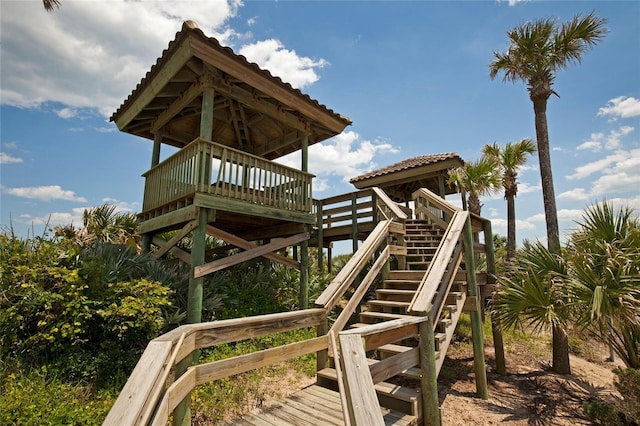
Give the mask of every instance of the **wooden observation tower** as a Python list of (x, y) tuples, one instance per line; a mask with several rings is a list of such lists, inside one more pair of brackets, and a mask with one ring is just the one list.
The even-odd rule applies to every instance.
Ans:
[[(191, 21), (187, 21), (155, 64), (110, 119), (122, 131), (154, 141), (150, 170), (143, 174), (146, 180), (139, 230), (143, 237), (143, 250), (149, 250), (152, 243), (158, 246), (157, 257), (170, 251), (192, 266), (193, 272), (189, 295), (188, 323), (201, 321), (202, 276), (251, 258), (265, 256), (305, 272), (310, 226), (316, 222), (312, 199), (312, 176), (308, 171), (308, 147), (342, 132), (351, 122), (349, 118), (339, 115), (283, 81), (208, 37)], [(205, 258), (205, 237), (208, 233), (245, 251), (235, 256), (209, 264)], [(299, 169), (288, 167), (273, 160), (301, 150), (301, 164)], [(300, 262), (274, 253), (291, 245), (300, 245)], [(190, 233), (193, 240), (191, 254), (178, 249), (175, 245)], [(160, 162), (162, 145), (176, 147), (179, 151)], [(307, 274), (301, 273), (301, 302), (306, 306)], [(177, 235), (169, 241), (161, 240), (157, 234), (178, 229)]]

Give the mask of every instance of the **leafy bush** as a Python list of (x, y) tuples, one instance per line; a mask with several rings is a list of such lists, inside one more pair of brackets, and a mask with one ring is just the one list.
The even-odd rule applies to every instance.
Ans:
[(122, 370), (129, 371), (149, 340), (156, 336), (163, 327), (162, 310), (169, 305), (169, 289), (158, 282), (146, 279), (144, 266), (150, 259), (137, 257), (134, 248), (100, 244), (84, 248), (76, 246), (65, 239), (61, 240), (41, 238), (23, 241), (3, 233), (0, 237), (0, 270), (2, 277), (0, 284), (0, 357), (19, 357), (40, 365), (49, 364), (56, 367), (73, 378), (100, 382), (109, 381)]

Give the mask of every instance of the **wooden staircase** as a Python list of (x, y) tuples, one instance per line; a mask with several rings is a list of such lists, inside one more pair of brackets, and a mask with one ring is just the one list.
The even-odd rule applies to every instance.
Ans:
[[(417, 292), (444, 234), (440, 229), (426, 221), (407, 220), (405, 226), (406, 230), (405, 239), (407, 250), (405, 266), (407, 269), (390, 271), (381, 288), (375, 290), (375, 299), (367, 301), (359, 315), (359, 322), (352, 324), (350, 328), (358, 328), (382, 322), (410, 317), (408, 310)], [(381, 408), (406, 416), (401, 418), (409, 424), (420, 424), (422, 419), (419, 382), (421, 375), (420, 369), (415, 366), (402, 371), (399, 375), (375, 384), (375, 389)], [(439, 317), (434, 319), (436, 359), (437, 371), (440, 371), (444, 358), (466, 298), (466, 275), (463, 271), (457, 274)], [(369, 354), (367, 362), (371, 366), (394, 355), (406, 352), (416, 348), (417, 340), (411, 338), (380, 346), (374, 354)], [(317, 374), (317, 385), (338, 391), (337, 374), (336, 369), (332, 367), (320, 370)], [(458, 269), (458, 264), (450, 266)]]

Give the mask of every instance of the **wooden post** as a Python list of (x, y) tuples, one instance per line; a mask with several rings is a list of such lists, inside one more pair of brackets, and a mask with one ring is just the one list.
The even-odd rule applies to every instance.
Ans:
[(151, 164), (151, 168), (159, 164), (161, 147), (162, 135), (158, 132), (154, 134), (154, 142), (152, 154)]
[(308, 248), (309, 244), (308, 240), (306, 240), (301, 243), (300, 277), (299, 302), (299, 309), (303, 310), (308, 308), (309, 286), (309, 252)]
[(488, 399), (487, 380), (484, 353), (484, 341), (481, 316), (475, 267), (475, 262), (473, 250), (473, 232), (472, 230), (470, 216), (468, 215), (465, 223), (464, 232), (465, 267), (467, 274), (467, 280), (469, 284), (468, 292), (470, 297), (475, 300), (476, 306), (470, 313), (471, 321), (475, 376), (477, 395), (483, 399)]
[[(438, 388), (437, 381), (437, 371), (435, 353), (435, 340), (433, 322), (430, 314), (424, 312), (426, 321), (419, 324), (419, 337), (420, 357), (421, 379), (421, 386), (423, 421), (425, 426), (439, 426), (441, 422), (439, 406)], [(444, 357), (444, 354), (439, 355)]]
[(322, 202), (317, 202), (317, 218), (316, 222), (317, 232), (317, 243), (318, 251), (317, 256), (318, 268), (318, 272), (321, 276), (324, 272), (323, 245), (323, 207)]
[(213, 122), (214, 100), (215, 93), (213, 87), (205, 87), (203, 91), (202, 98), (202, 106), (200, 126), (200, 138), (210, 141), (212, 141), (213, 135)]
[[(490, 314), (495, 355), (496, 365), (496, 372), (501, 375), (506, 375), (506, 364), (505, 360), (504, 347), (501, 324), (499, 319), (492, 309), (490, 309)], [(487, 285), (495, 284), (495, 276), (496, 272), (495, 263), (495, 251), (493, 241), (491, 223), (490, 221), (485, 221), (483, 225), (483, 230), (485, 243), (487, 270)]]
[(358, 249), (358, 233), (357, 210), (357, 193), (353, 192), (352, 195), (351, 205), (352, 209), (352, 252), (355, 253)]
[[(316, 365), (317, 371), (319, 371), (330, 366), (329, 361), (328, 350), (326, 349), (316, 353)], [(318, 337), (327, 335), (329, 328), (328, 323), (328, 319), (325, 315), (325, 321), (323, 324), (316, 326), (316, 333)]]
[[(160, 163), (160, 152), (161, 148), (162, 136), (160, 132), (154, 133), (154, 141), (151, 162), (151, 169)], [(147, 233), (142, 236), (142, 243), (141, 250), (142, 254), (150, 253), (151, 248), (151, 244), (153, 237), (153, 233)]]

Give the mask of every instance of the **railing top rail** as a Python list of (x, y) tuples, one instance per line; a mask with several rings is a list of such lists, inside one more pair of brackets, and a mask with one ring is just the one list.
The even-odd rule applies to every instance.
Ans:
[(371, 189), (364, 189), (362, 190), (356, 191), (329, 197), (327, 198), (315, 200), (322, 205), (326, 205), (335, 204), (343, 202), (350, 202), (355, 193), (356, 198), (362, 198), (371, 195)]
[(408, 217), (406, 214), (384, 191), (377, 187), (371, 188), (378, 198), (380, 200), (389, 208), (398, 219), (407, 219)]
[(193, 350), (269, 334), (318, 325), (326, 322), (326, 310), (316, 308), (297, 311), (280, 313), (194, 324), (183, 325), (151, 341), (145, 350), (105, 420), (104, 425), (136, 425), (145, 413), (154, 408), (159, 401), (158, 386), (164, 386), (164, 374)]
[(421, 188), (416, 191), (411, 195), (414, 200), (420, 196), (422, 196), (428, 199), (430, 203), (436, 206), (447, 213), (452, 215), (457, 211), (462, 211), (455, 206), (426, 188)]
[(378, 247), (384, 240), (387, 236), (391, 221), (387, 220), (379, 222), (361, 246), (345, 265), (315, 302), (317, 306), (321, 306), (328, 310), (332, 309), (359, 273)]
[(361, 327), (340, 331), (338, 335), (351, 335), (355, 334), (364, 337), (373, 335), (409, 325), (419, 324), (428, 320), (427, 316), (412, 316), (414, 317), (401, 318), (379, 323), (366, 325)]

